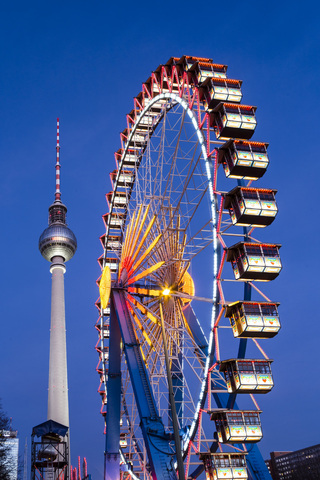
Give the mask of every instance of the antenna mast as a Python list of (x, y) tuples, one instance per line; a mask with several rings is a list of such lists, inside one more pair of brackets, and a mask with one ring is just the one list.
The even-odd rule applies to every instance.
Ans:
[(55, 201), (61, 201), (60, 182), (60, 151), (59, 132), (59, 118), (57, 118), (57, 134), (56, 153), (56, 167), (55, 165), (56, 173), (56, 184), (55, 197)]

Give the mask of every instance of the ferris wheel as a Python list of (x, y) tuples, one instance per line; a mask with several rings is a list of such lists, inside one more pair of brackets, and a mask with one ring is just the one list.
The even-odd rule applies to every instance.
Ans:
[(268, 166), (267, 143), (250, 141), (256, 126), (255, 107), (242, 104), (241, 81), (227, 78), (225, 65), (214, 64), (211, 59), (183, 56), (158, 67), (143, 85), (126, 120), (126, 127), (121, 134), (121, 147), (115, 154), (117, 168), (111, 174), (112, 191), (106, 195), (109, 211), (103, 216), (107, 232), (100, 238), (105, 252), (99, 259), (103, 272), (99, 279), (100, 299), (96, 302), (101, 314), (97, 323), (99, 361), (97, 369), (100, 376), (101, 412), (106, 419), (105, 479), (130, 478), (136, 479), (247, 478), (258, 480), (271, 478), (256, 444), (262, 437), (259, 406), (255, 395), (269, 392), (273, 386), (271, 362), (259, 343), (261, 338), (273, 337), (280, 329), (278, 306), (261, 291), (259, 282), (274, 280), (282, 268), (279, 253), (280, 245), (261, 242), (252, 235), (254, 229), (269, 226), (277, 215), (276, 190), (253, 187), (251, 183), (262, 177)]

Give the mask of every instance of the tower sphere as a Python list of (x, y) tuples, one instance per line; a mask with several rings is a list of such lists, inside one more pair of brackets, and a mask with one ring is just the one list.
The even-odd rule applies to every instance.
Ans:
[(44, 230), (39, 239), (39, 250), (42, 255), (46, 260), (51, 261), (53, 257), (60, 256), (64, 258), (64, 262), (70, 260), (73, 256), (77, 248), (77, 242), (76, 238), (74, 234), (66, 225), (60, 224), (52, 224)]
[(46, 260), (51, 261), (53, 257), (58, 256), (63, 257), (65, 262), (66, 261), (70, 260), (73, 256), (77, 248), (77, 241), (73, 232), (67, 227), (66, 220), (67, 207), (58, 198), (49, 208), (49, 225), (42, 234), (39, 239), (39, 249), (42, 255)]

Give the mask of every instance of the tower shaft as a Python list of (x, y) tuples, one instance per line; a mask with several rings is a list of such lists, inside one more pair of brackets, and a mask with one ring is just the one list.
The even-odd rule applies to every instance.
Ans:
[(50, 346), (49, 373), (48, 404), (48, 420), (50, 419), (58, 422), (65, 426), (69, 426), (68, 383), (67, 372), (66, 335), (65, 310), (64, 283), (64, 274), (66, 270), (63, 257), (55, 256), (52, 260), (50, 271), (52, 275), (51, 315)]

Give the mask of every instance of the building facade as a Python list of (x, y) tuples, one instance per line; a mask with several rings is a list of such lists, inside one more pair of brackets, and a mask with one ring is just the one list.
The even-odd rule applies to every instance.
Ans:
[(270, 459), (266, 461), (273, 480), (320, 480), (320, 444), (316, 445), (292, 452), (270, 452)]
[(10, 480), (17, 480), (18, 476), (18, 464), (19, 444), (19, 440), (17, 436), (18, 431), (10, 430), (2, 430), (0, 436), (4, 439), (7, 452), (7, 462), (10, 467)]

